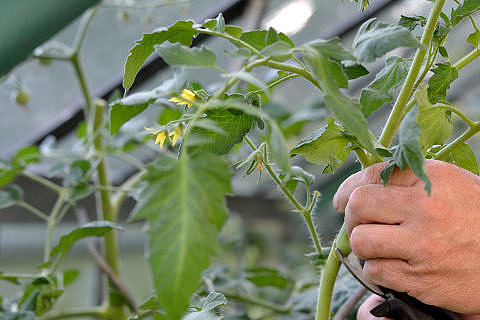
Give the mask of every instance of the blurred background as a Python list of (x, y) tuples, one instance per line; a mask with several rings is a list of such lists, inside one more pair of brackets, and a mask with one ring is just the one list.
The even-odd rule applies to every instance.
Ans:
[[(358, 4), (338, 0), (105, 0), (100, 2), (98, 10), (87, 31), (80, 55), (92, 95), (107, 99), (121, 87), (123, 68), (129, 50), (144, 32), (172, 24), (178, 19), (188, 18), (200, 23), (223, 12), (227, 23), (242, 26), (244, 30), (272, 27), (289, 35), (297, 46), (318, 38), (327, 39), (338, 35), (348, 48), (358, 27), (372, 16), (389, 23), (397, 22), (401, 15), (417, 14), (426, 15), (431, 5), (430, 1), (416, 0), (372, 0), (372, 7), (361, 13)], [(76, 79), (69, 64), (57, 60), (46, 65), (37, 59), (27, 58), (0, 81), (0, 158), (7, 159), (24, 146), (35, 144), (46, 150), (54, 145), (58, 149), (73, 150), (82, 116), (83, 99)], [(302, 220), (297, 218), (266, 175), (259, 180), (257, 176), (243, 177), (239, 171), (233, 179), (234, 195), (227, 200), (231, 215), (222, 235), (225, 250), (238, 255), (223, 254), (218, 262), (235, 264), (240, 254), (242, 264), (281, 266), (286, 273), (306, 272), (307, 277), (315, 277), (314, 268), (307, 270), (305, 253), (311, 251), (307, 233)], [(17, 207), (0, 210), (0, 272), (31, 272), (42, 259), (45, 225), (23, 209)], [(309, 130), (321, 127), (327, 114), (318, 91), (302, 80), (294, 80), (280, 86), (264, 109), (283, 121), (282, 128), (289, 130), (288, 122), (308, 110), (308, 120), (301, 130), (290, 127), (288, 139), (289, 146), (293, 147)], [(360, 167), (351, 159), (334, 174), (321, 175), (321, 169), (294, 157), (293, 161), (317, 176), (314, 190), (322, 192), (316, 211), (316, 224), (325, 244), (329, 243), (341, 224), (343, 218), (331, 207), (331, 199), (340, 182)], [(126, 283), (140, 302), (145, 300), (152, 292), (147, 263), (143, 257), (144, 235), (141, 230), (143, 223), (125, 224), (125, 231), (120, 234), (120, 246), (123, 251), (121, 273), (125, 275)], [(480, 119), (480, 62), (476, 61), (462, 71), (460, 78), (453, 83), (448, 99), (474, 119)], [(96, 301), (95, 290), (99, 285), (99, 273), (84, 247), (78, 244), (70, 255), (65, 267), (80, 269), (81, 275), (71, 291), (92, 292), (80, 303), (88, 305)], [(161, 60), (151, 56), (130, 92), (152, 89), (168, 79), (172, 72)], [(14, 182), (23, 188), (26, 200), (36, 207), (47, 210), (55, 202), (55, 195), (29, 180), (18, 178)], [(450, 34), (445, 45), (453, 63), (472, 49), (463, 36), (472, 32), (472, 27), (467, 20)], [(218, 63), (225, 69), (235, 69), (236, 65), (227, 54), (220, 54), (231, 45), (219, 39), (202, 39), (203, 43), (220, 53)], [(219, 74), (209, 70), (190, 71), (188, 80), (201, 82), (205, 88), (216, 88)], [(350, 91), (355, 95), (374, 78), (375, 73), (383, 67), (384, 61), (379, 60), (367, 66), (371, 74), (351, 82)], [(77, 18), (53, 36), (50, 42), (71, 44), (80, 22)], [(159, 106), (129, 122), (124, 129), (141, 132), (161, 110)], [(133, 173), (133, 168), (112, 158), (111, 176), (118, 185)], [(387, 104), (368, 119), (373, 131), (378, 133), (391, 106)], [(67, 215), (64, 224), (56, 230), (56, 238), (72, 229), (76, 222), (75, 215)], [(138, 159), (144, 161), (154, 158), (155, 152), (148, 146), (131, 153)], [(13, 296), (17, 290), (15, 285), (0, 280), (0, 295)], [(32, 169), (48, 178), (50, 164), (41, 163)], [(480, 140), (477, 136), (469, 141), (478, 158), (480, 154)], [(124, 222), (134, 204), (133, 200), (126, 203), (121, 212)], [(60, 302), (64, 306), (80, 302), (67, 293)], [(94, 211), (92, 199), (88, 198), (80, 205), (88, 211)], [(408, 50), (396, 50), (390, 54), (408, 56), (413, 53)], [(20, 92), (29, 94), (28, 101), (19, 100)], [(445, 13), (456, 5), (454, 0), (448, 2)], [(8, 14), (0, 3), (0, 15)], [(461, 125), (456, 125), (458, 132), (464, 129)]]

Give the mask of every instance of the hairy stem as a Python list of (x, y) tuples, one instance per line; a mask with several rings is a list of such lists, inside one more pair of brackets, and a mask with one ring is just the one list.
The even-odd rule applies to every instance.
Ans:
[[(108, 176), (107, 164), (102, 134), (98, 134), (103, 130), (103, 120), (106, 103), (101, 100), (97, 100), (95, 104), (95, 110), (93, 124), (93, 132), (95, 137), (94, 142), (95, 151), (100, 157), (100, 161), (97, 170), (98, 185), (106, 188), (98, 191), (97, 195), (98, 215), (101, 219), (112, 222), (116, 222), (117, 218), (117, 213), (112, 205), (111, 193), (108, 189), (110, 182)], [(119, 271), (119, 250), (117, 242), (116, 232), (112, 230), (104, 236), (104, 251), (105, 259), (114, 274), (118, 277)], [(118, 291), (114, 283), (109, 279), (109, 296), (108, 307), (118, 309), (121, 319), (126, 318), (121, 308), (125, 303), (125, 299)]]
[(417, 50), (413, 63), (408, 73), (405, 83), (400, 92), (381, 135), (379, 142), (384, 146), (388, 147), (392, 141), (399, 127), (401, 121), (404, 114), (404, 110), (408, 102), (417, 78), (420, 71), (428, 49), (430, 45), (436, 26), (439, 16), (445, 3), (445, 0), (436, 0), (431, 11), (425, 28), (421, 40), (423, 47)]
[(319, 289), (319, 293), (317, 303), (317, 308), (315, 320), (328, 320), (330, 317), (330, 309), (333, 291), (337, 275), (341, 265), (341, 260), (336, 256), (335, 249), (338, 248), (344, 256), (348, 256), (351, 251), (350, 243), (344, 227), (343, 225), (335, 240), (329, 253), (325, 266), (322, 268)]
[[(316, 250), (319, 254), (322, 250), (322, 248), (319, 239), (318, 235), (311, 217), (311, 211), (313, 208), (313, 206), (309, 206), (309, 208), (306, 208), (300, 204), (298, 200), (295, 197), (285, 185), (278, 176), (273, 169), (271, 165), (263, 161), (263, 166), (277, 185), (281, 190), (282, 192), (292, 204), (298, 212), (302, 213), (306, 223)], [(257, 151), (257, 148), (247, 135), (244, 138), (247, 143), (253, 151)], [(316, 194), (315, 199), (319, 196)]]

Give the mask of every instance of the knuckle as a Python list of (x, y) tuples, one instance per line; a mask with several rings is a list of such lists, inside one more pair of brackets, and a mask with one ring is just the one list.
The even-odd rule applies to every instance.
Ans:
[(378, 262), (379, 261), (373, 260), (367, 260), (365, 263), (363, 270), (364, 276), (368, 279), (374, 283), (378, 284), (382, 284), (384, 283), (385, 275), (385, 271)]
[(353, 252), (360, 258), (366, 258), (364, 252), (366, 251), (366, 247), (368, 244), (368, 242), (366, 238), (366, 234), (362, 232), (361, 228), (357, 227), (354, 227), (350, 236), (350, 241), (352, 249)]
[(355, 213), (359, 211), (360, 209), (364, 208), (368, 199), (366, 187), (362, 186), (357, 188), (351, 193), (351, 194), (349, 198), (348, 203), (347, 205), (350, 212), (351, 213)]

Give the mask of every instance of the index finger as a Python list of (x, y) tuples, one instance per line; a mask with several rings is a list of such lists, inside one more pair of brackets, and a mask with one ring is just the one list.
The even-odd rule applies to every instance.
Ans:
[(380, 174), (386, 165), (386, 163), (378, 163), (380, 164), (375, 164), (363, 170), (352, 175), (343, 182), (340, 186), (335, 195), (333, 199), (333, 205), (336, 210), (342, 213), (344, 213), (349, 198), (351, 193), (357, 188), (364, 185), (374, 184), (378, 184), (382, 183), (380, 176)]
[[(340, 186), (333, 199), (333, 205), (336, 210), (342, 213), (344, 213), (351, 193), (360, 186), (369, 185), (376, 185), (374, 184), (384, 185), (380, 175), (387, 164), (387, 162), (382, 163), (378, 163), (366, 168), (361, 171), (354, 174), (345, 180)], [(420, 179), (414, 175), (410, 168), (406, 168), (403, 172), (396, 166), (388, 182), (388, 185), (409, 186), (413, 185), (419, 181)]]

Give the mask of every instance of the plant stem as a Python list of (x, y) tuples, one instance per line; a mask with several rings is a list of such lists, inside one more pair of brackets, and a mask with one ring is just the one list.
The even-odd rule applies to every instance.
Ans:
[(23, 208), (29, 211), (34, 214), (41, 219), (47, 222), (49, 221), (49, 217), (38, 209), (23, 201), (20, 201), (16, 203), (18, 206)]
[[(95, 111), (93, 120), (94, 146), (96, 153), (100, 156), (100, 161), (97, 168), (97, 173), (98, 185), (105, 188), (97, 192), (98, 217), (101, 219), (115, 223), (117, 219), (117, 212), (112, 205), (111, 195), (109, 190), (110, 182), (108, 177), (107, 164), (102, 134), (96, 134), (103, 130), (103, 120), (106, 103), (102, 100), (97, 100), (95, 104)], [(104, 235), (104, 251), (105, 259), (114, 274), (118, 277), (119, 271), (119, 251), (117, 241), (116, 232), (112, 230)], [(111, 280), (109, 280), (109, 295), (108, 308), (117, 309), (119, 313), (120, 319), (126, 318), (122, 308), (125, 303), (125, 299), (117, 290)]]
[(50, 257), (51, 247), (52, 236), (53, 230), (57, 223), (57, 217), (65, 201), (67, 196), (67, 192), (61, 192), (58, 197), (56, 202), (47, 221), (47, 226), (45, 242), (44, 253), (44, 263), (48, 262)]
[(344, 256), (348, 256), (351, 251), (350, 243), (344, 227), (343, 225), (335, 240), (329, 253), (326, 264), (321, 271), (321, 275), (317, 305), (315, 320), (328, 320), (330, 317), (330, 309), (333, 291), (337, 275), (341, 265), (341, 260), (336, 256), (335, 249), (338, 248)]
[[(236, 83), (240, 80), (238, 77), (232, 77), (225, 83), (224, 87), (215, 93), (214, 98), (220, 98)], [(248, 72), (250, 71), (257, 66), (265, 64), (265, 62), (267, 62), (269, 58), (268, 57), (260, 59), (256, 60), (255, 60), (246, 65), (246, 66), (242, 68), (241, 72)]]
[(438, 109), (442, 109), (450, 111), (456, 114), (466, 123), (471, 127), (475, 126), (475, 123), (471, 120), (462, 112), (458, 109), (452, 106), (443, 104), (438, 104), (433, 106)]
[(472, 51), (468, 54), (455, 63), (453, 66), (459, 70), (463, 68), (470, 63), (480, 56), (480, 48), (476, 48), (476, 49)]
[(444, 159), (447, 155), (457, 147), (461, 145), (467, 140), (480, 131), (480, 122), (476, 122), (465, 132), (460, 136), (438, 152), (433, 158), (434, 159), (440, 160)]
[[(72, 56), (70, 60), (74, 69), (81, 88), (83, 96), (85, 101), (86, 106), (86, 110), (87, 116), (86, 114), (85, 119), (89, 119), (88, 113), (89, 115), (93, 110), (92, 102), (90, 93), (84, 72), (78, 57), (78, 52), (77, 52), (72, 55)], [(87, 120), (87, 126), (91, 127), (91, 123), (90, 125)]]
[(128, 190), (132, 189), (135, 185), (141, 181), (146, 172), (147, 171), (143, 170), (132, 176), (119, 187), (120, 188), (112, 197), (112, 206), (115, 211), (118, 211), (121, 205), (126, 198), (127, 196)]
[[(302, 213), (306, 223), (316, 250), (319, 254), (322, 250), (322, 247), (320, 243), (318, 235), (311, 217), (311, 211), (313, 208), (313, 204), (307, 209), (301, 205), (290, 191), (285, 185), (274, 171), (272, 166), (264, 161), (262, 161), (263, 166), (267, 171), (271, 177), (284, 194), (293, 205), (298, 212)], [(248, 136), (243, 137), (247, 143), (253, 151), (257, 151), (258, 149), (250, 139)], [(315, 200), (318, 196), (316, 194)]]
[(59, 320), (69, 318), (87, 317), (91, 317), (105, 319), (113, 319), (111, 318), (110, 318), (107, 312), (101, 308), (97, 307), (95, 308), (89, 308), (74, 310), (67, 311), (53, 315), (48, 315), (40, 318), (40, 320)]
[(445, 3), (445, 0), (436, 0), (432, 8), (428, 20), (421, 39), (422, 47), (417, 50), (413, 63), (408, 73), (405, 83), (400, 92), (381, 135), (379, 142), (384, 146), (388, 147), (397, 131), (404, 114), (404, 110), (410, 97), (417, 78), (421, 68), (434, 33), (439, 16)]
[(21, 174), (26, 177), (34, 181), (39, 183), (57, 193), (61, 193), (63, 189), (63, 188), (56, 184), (40, 176), (30, 173), (23, 171), (22, 170)]
[(228, 293), (224, 295), (228, 299), (236, 300), (247, 303), (263, 307), (264, 308), (269, 309), (278, 313), (282, 314), (286, 314), (290, 313), (291, 308), (288, 306), (279, 305), (263, 299), (256, 297), (244, 295), (236, 294), (228, 294)]

